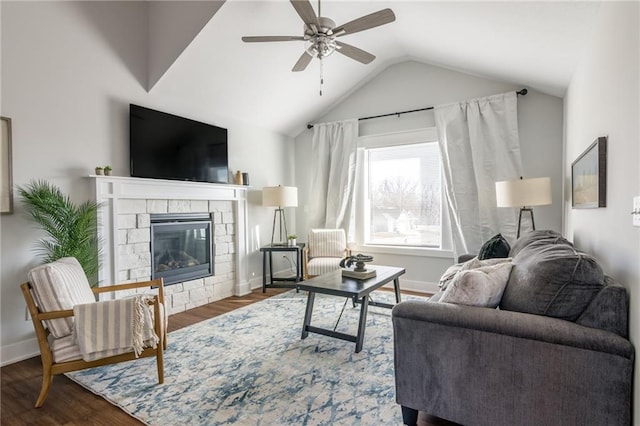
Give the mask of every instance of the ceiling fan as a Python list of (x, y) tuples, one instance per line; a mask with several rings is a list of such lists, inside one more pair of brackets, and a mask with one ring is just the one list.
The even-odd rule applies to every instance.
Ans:
[(268, 42), (291, 41), (306, 41), (305, 50), (293, 67), (292, 72), (304, 71), (314, 57), (321, 60), (336, 51), (348, 57), (364, 64), (368, 64), (375, 59), (374, 55), (349, 44), (337, 40), (337, 38), (343, 36), (366, 30), (395, 21), (395, 16), (392, 10), (387, 8), (356, 19), (339, 26), (331, 19), (320, 16), (321, 10), (320, 0), (318, 0), (318, 14), (316, 14), (309, 0), (289, 0), (304, 23), (304, 36), (246, 36), (241, 38), (245, 42)]

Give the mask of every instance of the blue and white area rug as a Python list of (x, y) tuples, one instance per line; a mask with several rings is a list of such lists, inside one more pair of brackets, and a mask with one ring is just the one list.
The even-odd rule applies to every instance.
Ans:
[[(260, 425), (402, 425), (400, 406), (396, 405), (393, 359), (393, 334), (390, 309), (369, 307), (363, 351), (354, 354), (356, 344), (312, 333), (305, 340), (301, 340), (301, 330), (306, 304), (306, 293), (291, 291), (171, 333), (168, 338), (169, 346), (165, 354), (165, 384), (158, 385), (154, 357), (66, 374), (73, 380), (116, 405), (131, 415), (149, 425), (222, 425), (227, 424)], [(317, 294), (311, 324), (333, 329), (346, 299)], [(351, 334), (356, 334), (359, 306), (354, 309), (349, 301), (336, 330)], [(374, 300), (392, 302), (394, 295), (389, 292), (374, 292)]]

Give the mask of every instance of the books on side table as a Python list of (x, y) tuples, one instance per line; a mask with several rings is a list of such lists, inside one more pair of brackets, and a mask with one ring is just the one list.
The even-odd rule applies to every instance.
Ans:
[(342, 276), (345, 277), (358, 279), (363, 280), (375, 277), (376, 275), (376, 269), (367, 269), (363, 271), (356, 271), (352, 269), (346, 269), (342, 268)]

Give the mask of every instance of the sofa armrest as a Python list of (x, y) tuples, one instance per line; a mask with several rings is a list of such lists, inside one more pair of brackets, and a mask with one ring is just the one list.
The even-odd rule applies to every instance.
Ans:
[(617, 334), (607, 331), (580, 325), (567, 321), (555, 318), (523, 313), (478, 307), (451, 304), (413, 301), (407, 301), (394, 306), (392, 313), (394, 319), (399, 318), (432, 323), (447, 326), (487, 332), (520, 338), (590, 350), (616, 355), (632, 360), (634, 356), (634, 348), (630, 342)]
[(457, 263), (463, 263), (468, 261), (477, 256), (473, 254), (460, 254), (457, 259)]

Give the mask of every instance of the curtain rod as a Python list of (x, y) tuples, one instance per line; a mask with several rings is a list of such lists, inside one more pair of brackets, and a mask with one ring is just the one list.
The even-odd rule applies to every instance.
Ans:
[[(379, 115), (358, 118), (358, 121), (362, 121), (366, 120), (379, 118), (391, 116), (398, 116), (404, 114), (410, 113), (431, 110), (435, 107), (431, 106), (423, 108), (404, 111), (392, 113), (383, 114)], [(528, 93), (528, 89), (524, 88), (516, 92), (516, 94), (524, 96)], [(307, 129), (312, 129), (314, 126), (314, 124), (307, 124)]]

